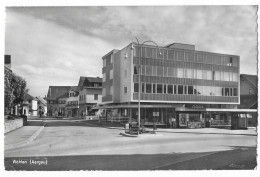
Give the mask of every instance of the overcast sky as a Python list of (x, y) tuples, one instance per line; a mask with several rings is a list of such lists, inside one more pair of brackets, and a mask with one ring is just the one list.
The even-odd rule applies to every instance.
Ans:
[(121, 49), (131, 42), (133, 36), (137, 36), (141, 42), (150, 39), (161, 45), (165, 45), (174, 42), (192, 44), (196, 45), (196, 50), (219, 53), (239, 55), (241, 62), (240, 73), (251, 74), (257, 74), (257, 6), (162, 6), (158, 7), (154, 6), (130, 7), (113, 7), (10, 7), (6, 8), (5, 41), (5, 54), (10, 54), (12, 57), (12, 68), (13, 72), (25, 78), (32, 96), (45, 96), (50, 85), (54, 86), (65, 85), (77, 85), (80, 76), (97, 77), (102, 77), (102, 56), (114, 49)]

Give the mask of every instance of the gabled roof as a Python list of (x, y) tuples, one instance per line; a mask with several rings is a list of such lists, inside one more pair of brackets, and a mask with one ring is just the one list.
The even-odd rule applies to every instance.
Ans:
[(240, 105), (238, 105), (238, 108), (241, 109), (252, 109), (256, 107), (257, 105), (257, 99), (258, 99), (257, 95), (240, 95)]
[[(47, 99), (56, 99), (61, 96), (63, 95), (71, 89), (71, 87), (74, 87), (72, 86), (49, 86), (48, 94), (47, 95)], [(77, 87), (76, 85), (75, 87)]]
[(246, 74), (242, 74), (240, 75), (241, 79), (243, 79), (247, 81), (253, 85), (253, 86), (257, 88), (258, 79), (257, 75), (250, 75)]
[(29, 94), (27, 93), (25, 93), (25, 99), (24, 97), (25, 101), (31, 100), (34, 100), (35, 98)]
[(47, 102), (44, 98), (40, 97), (34, 97), (43, 104), (46, 105), (47, 103)]
[(78, 85), (79, 87), (86, 86), (86, 84), (87, 82), (92, 83), (102, 83), (102, 78), (96, 77), (88, 77), (80, 76), (79, 82)]

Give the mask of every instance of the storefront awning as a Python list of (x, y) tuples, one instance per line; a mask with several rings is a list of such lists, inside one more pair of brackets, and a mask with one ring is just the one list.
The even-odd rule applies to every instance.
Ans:
[[(103, 106), (100, 105), (92, 108), (95, 109), (93, 108), (98, 109), (111, 109), (126, 108), (138, 108), (138, 105), (111, 105), (107, 106), (109, 105), (105, 105)], [(142, 105), (139, 107), (144, 108), (176, 108), (172, 105)]]
[(186, 108), (178, 107), (180, 108), (176, 108), (176, 111), (194, 112), (228, 112), (243, 113), (253, 113), (257, 112), (257, 109), (233, 109), (217, 108), (210, 108), (198, 109), (194, 109)]

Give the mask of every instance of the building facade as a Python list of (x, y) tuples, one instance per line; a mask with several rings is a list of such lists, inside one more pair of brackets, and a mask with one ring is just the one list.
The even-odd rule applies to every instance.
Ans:
[(47, 115), (50, 116), (58, 116), (59, 109), (60, 109), (59, 105), (59, 101), (58, 98), (65, 94), (70, 90), (72, 86), (49, 86), (48, 93), (46, 98), (47, 102)]
[[(180, 44), (176, 43), (163, 47), (157, 47), (149, 45), (143, 45), (141, 47), (133, 42), (121, 50), (113, 50), (102, 57), (103, 63), (102, 73), (103, 78), (102, 101), (103, 105), (99, 107), (104, 109), (103, 116), (114, 121), (127, 122), (131, 122), (136, 121), (138, 114), (138, 105), (139, 75), (140, 73), (141, 91), (140, 95), (141, 109), (141, 124), (146, 125), (150, 125), (154, 123), (166, 127), (174, 124), (175, 127), (190, 127), (227, 126), (231, 126), (231, 119), (238, 119), (239, 113), (232, 113), (240, 103), (240, 81), (239, 77), (240, 71), (240, 60), (239, 56), (206, 52), (195, 50), (195, 45)], [(246, 126), (241, 124), (239, 126)]]
[[(240, 77), (240, 101), (241, 99), (240, 104), (238, 107), (238, 108), (243, 109), (257, 109), (258, 105), (258, 82), (258, 77), (255, 75), (241, 74)], [(248, 120), (248, 126), (255, 127), (257, 127), (258, 124), (257, 113), (250, 113), (246, 114), (243, 114), (242, 116), (247, 118)]]
[(95, 111), (91, 108), (94, 108), (92, 107), (102, 102), (102, 78), (96, 77), (98, 78), (90, 77), (80, 77), (78, 87), (80, 87), (79, 96), (79, 112), (81, 117), (84, 117), (90, 115), (95, 115)]

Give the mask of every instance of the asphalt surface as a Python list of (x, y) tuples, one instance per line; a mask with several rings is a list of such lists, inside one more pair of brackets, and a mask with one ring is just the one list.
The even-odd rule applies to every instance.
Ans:
[(9, 171), (16, 171), (21, 170), (32, 171), (36, 170), (45, 171), (57, 171), (80, 170), (97, 170), (116, 171), (125, 170), (123, 171), (134, 170), (212, 170), (237, 170), (254, 169), (256, 166), (256, 148), (242, 148), (238, 147), (234, 150), (221, 152), (189, 153), (165, 154), (150, 154), (120, 155), (93, 155), (73, 156), (31, 157), (13, 157), (5, 158), (5, 168)]
[(163, 129), (155, 135), (149, 135), (135, 138), (119, 136), (121, 131), (125, 130), (121, 127), (101, 127), (98, 125), (94, 125), (92, 121), (83, 122), (74, 120), (49, 120), (44, 122), (45, 126), (36, 140), (29, 144), (22, 147), (5, 150), (5, 166), (6, 170), (46, 170), (50, 171), (63, 170), (167, 170), (220, 169), (254, 169), (256, 165), (256, 136), (239, 134), (227, 134), (212, 132), (208, 130), (200, 130), (201, 134), (196, 130), (191, 130), (186, 133), (165, 131)]

